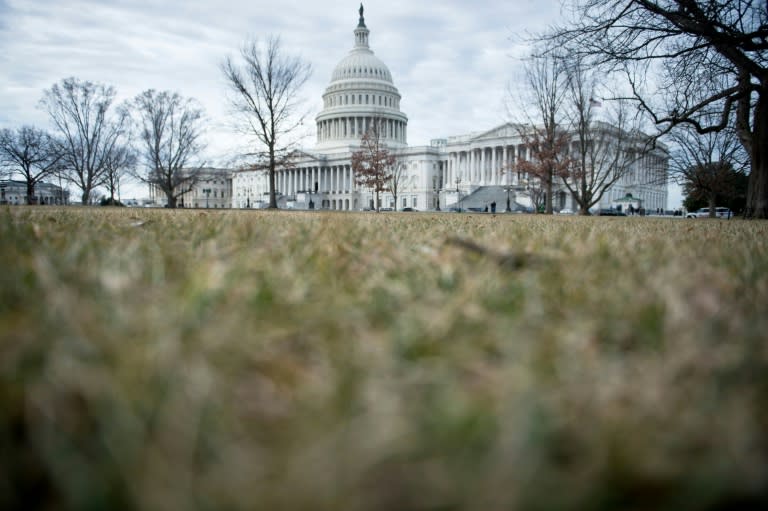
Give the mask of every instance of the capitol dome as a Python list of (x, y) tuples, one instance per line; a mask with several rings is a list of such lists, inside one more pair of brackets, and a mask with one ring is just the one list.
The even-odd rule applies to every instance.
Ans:
[(349, 150), (350, 146), (357, 147), (363, 134), (374, 127), (379, 127), (381, 140), (391, 147), (403, 147), (407, 145), (407, 116), (400, 111), (400, 93), (394, 85), (390, 71), (383, 61), (379, 59), (369, 47), (369, 31), (366, 27), (361, 4), (358, 25), (354, 31), (355, 44), (351, 51), (337, 64), (332, 73), (331, 80), (323, 95), (324, 108), (316, 117), (317, 131), (317, 149), (322, 151)]
[(354, 48), (350, 54), (340, 61), (333, 71), (331, 82), (353, 79), (368, 79), (381, 80), (391, 84), (393, 83), (390, 71), (384, 63), (368, 48)]

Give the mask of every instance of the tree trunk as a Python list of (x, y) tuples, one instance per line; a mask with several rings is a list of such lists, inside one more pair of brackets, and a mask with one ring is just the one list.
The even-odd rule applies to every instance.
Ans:
[(763, 219), (768, 218), (768, 88), (761, 88), (754, 114), (754, 134), (751, 145), (751, 168), (748, 186), (745, 217)]
[(708, 218), (716, 218), (716, 205), (717, 193), (711, 190), (708, 196), (708, 208), (709, 206)]
[(547, 176), (545, 191), (545, 214), (553, 214), (552, 202), (553, 186), (553, 181), (554, 177), (553, 175), (553, 171), (550, 169)]
[(274, 136), (268, 146), (269, 164), (268, 176), (269, 180), (269, 202), (268, 209), (278, 209), (276, 193), (276, 164), (275, 151)]
[(166, 192), (167, 206), (169, 208), (175, 209), (177, 205), (177, 198), (174, 196), (173, 191), (168, 191), (170, 192)]
[(278, 209), (277, 201), (276, 196), (276, 172), (274, 168), (274, 163), (272, 163), (269, 170), (269, 202), (268, 209)]
[(90, 190), (83, 190), (81, 197), (82, 205), (89, 205), (90, 195)]
[(35, 198), (34, 183), (30, 181), (27, 181), (27, 204), (33, 204)]

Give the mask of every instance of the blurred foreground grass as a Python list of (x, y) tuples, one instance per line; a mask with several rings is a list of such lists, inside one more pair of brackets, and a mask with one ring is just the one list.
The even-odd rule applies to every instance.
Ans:
[(352, 510), (747, 509), (768, 503), (768, 222), (441, 214), (363, 214), (13, 208), (0, 211), (0, 509)]

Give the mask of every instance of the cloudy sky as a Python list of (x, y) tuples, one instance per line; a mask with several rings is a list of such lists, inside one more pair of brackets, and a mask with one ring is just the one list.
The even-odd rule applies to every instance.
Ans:
[[(43, 90), (69, 75), (115, 86), (121, 100), (131, 98), (146, 89), (171, 90), (200, 101), (209, 118), (207, 162), (225, 166), (232, 152), (244, 144), (227, 123), (226, 87), (219, 66), (227, 55), (235, 56), (246, 39), (280, 35), (285, 52), (301, 56), (312, 64), (313, 74), (304, 90), (305, 108), (313, 119), (322, 106), (321, 96), (336, 64), (354, 45), (353, 33), (358, 17), (359, 1), (281, 0), (217, 0), (0, 0), (0, 128), (29, 124), (48, 128), (47, 114), (37, 106)], [(426, 145), (430, 139), (488, 129), (509, 120), (507, 87), (519, 80), (520, 58), (527, 53), (525, 39), (562, 19), (560, 0), (518, 0), (514, 2), (451, 0), (431, 1), (395, 0), (369, 0), (364, 3), (372, 50), (386, 63), (403, 98), (400, 107), (409, 117), (409, 144)], [(314, 146), (314, 122), (308, 122), (304, 146)]]

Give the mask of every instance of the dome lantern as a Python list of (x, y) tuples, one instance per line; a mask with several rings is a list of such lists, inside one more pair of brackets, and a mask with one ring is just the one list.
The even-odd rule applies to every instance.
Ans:
[(360, 5), (359, 12), (360, 16), (358, 25), (354, 32), (355, 36), (355, 48), (369, 48), (368, 38), (369, 34), (369, 31), (366, 26), (363, 14), (364, 10), (362, 2)]

